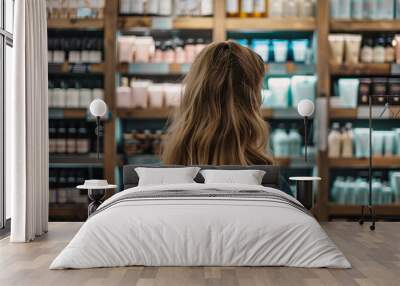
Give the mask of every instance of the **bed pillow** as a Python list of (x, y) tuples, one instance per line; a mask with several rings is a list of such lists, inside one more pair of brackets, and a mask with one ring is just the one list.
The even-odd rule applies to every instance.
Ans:
[(199, 167), (192, 167), (170, 168), (156, 168), (136, 167), (135, 170), (139, 178), (138, 186), (158, 185), (175, 184), (195, 183), (194, 179), (198, 173), (200, 169)]
[(207, 169), (200, 172), (204, 178), (205, 184), (216, 183), (234, 183), (239, 184), (258, 185), (262, 185), (262, 180), (266, 172), (261, 170), (221, 170)]

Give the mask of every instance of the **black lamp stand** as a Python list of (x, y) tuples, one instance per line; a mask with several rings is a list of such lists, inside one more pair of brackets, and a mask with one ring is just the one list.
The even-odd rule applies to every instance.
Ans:
[(95, 133), (97, 137), (96, 147), (97, 151), (97, 160), (100, 160), (100, 138), (103, 134), (103, 129), (101, 125), (100, 118), (98, 115), (96, 118), (96, 126)]
[(361, 217), (359, 221), (359, 223), (361, 226), (364, 222), (366, 218), (365, 209), (367, 209), (372, 223), (370, 226), (370, 230), (375, 230), (376, 216), (376, 215), (372, 200), (372, 146), (372, 95), (370, 95), (369, 98), (369, 165), (368, 169), (369, 177), (369, 197), (368, 204), (367, 206), (363, 205), (361, 208)]

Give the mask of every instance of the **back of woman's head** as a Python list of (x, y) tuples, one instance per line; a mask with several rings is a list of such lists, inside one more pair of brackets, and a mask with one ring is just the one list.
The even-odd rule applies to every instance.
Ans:
[(269, 164), (273, 161), (266, 154), (268, 134), (267, 126), (260, 113), (261, 100), (261, 92), (264, 75), (264, 64), (261, 58), (251, 50), (231, 41), (210, 44), (198, 55), (184, 81), (184, 89), (181, 104), (174, 117), (169, 128), (163, 150), (162, 159), (165, 164), (181, 164), (185, 165), (208, 164), (220, 165), (238, 164), (242, 165), (259, 164)]

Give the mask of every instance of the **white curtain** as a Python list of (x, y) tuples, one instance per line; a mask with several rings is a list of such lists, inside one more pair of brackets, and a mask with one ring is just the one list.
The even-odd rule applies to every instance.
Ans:
[(15, 4), (14, 33), (14, 51), (13, 95), (6, 100), (6, 164), (7, 168), (6, 179), (6, 187), (11, 188), (12, 209), (11, 214), (11, 234), (10, 241), (15, 242), (27, 242), (32, 240), (46, 232), (48, 228), (48, 130), (47, 89), (48, 85), (47, 74), (48, 67), (47, 54), (47, 31), (46, 0), (16, 0)]

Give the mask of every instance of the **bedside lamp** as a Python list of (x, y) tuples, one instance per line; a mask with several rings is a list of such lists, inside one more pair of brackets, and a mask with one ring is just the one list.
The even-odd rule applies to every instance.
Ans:
[(308, 137), (307, 130), (308, 118), (313, 115), (315, 108), (314, 104), (311, 100), (305, 99), (303, 99), (298, 103), (297, 110), (300, 116), (302, 116), (304, 119), (304, 125), (305, 135), (304, 133), (305, 139), (305, 161), (307, 161), (307, 147)]
[(102, 134), (102, 128), (100, 124), (100, 118), (102, 117), (106, 114), (107, 110), (107, 106), (105, 102), (100, 99), (96, 99), (91, 102), (89, 109), (90, 109), (90, 113), (95, 117), (96, 117), (96, 128), (95, 133), (97, 137), (97, 157), (98, 161), (100, 159), (99, 155), (100, 137)]

